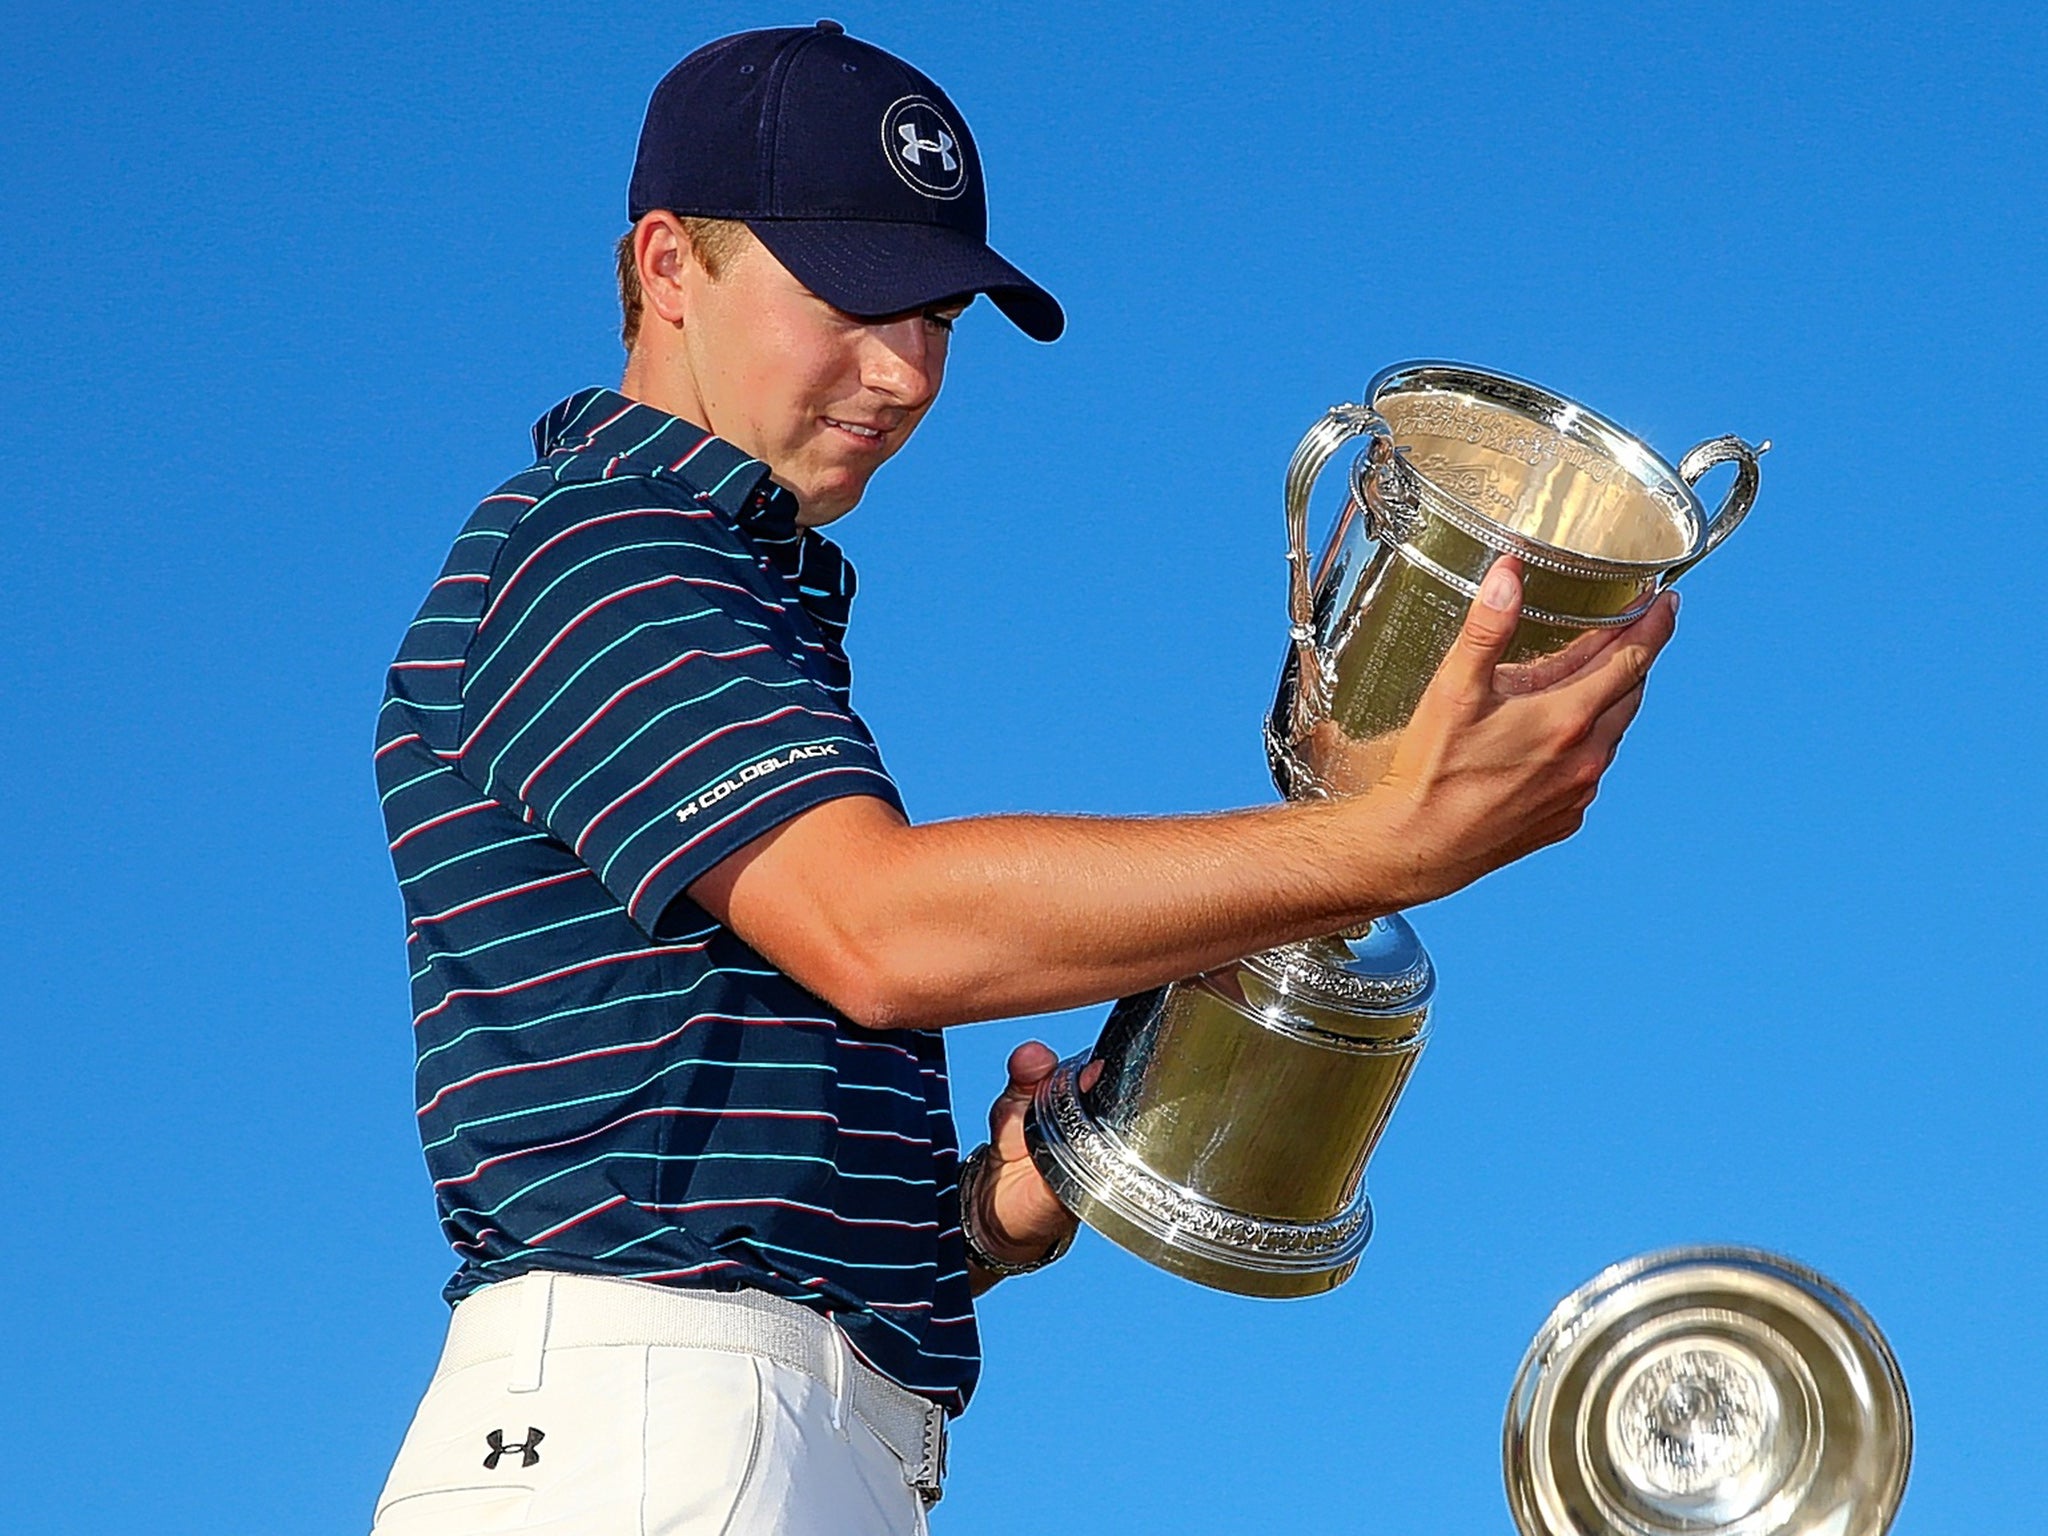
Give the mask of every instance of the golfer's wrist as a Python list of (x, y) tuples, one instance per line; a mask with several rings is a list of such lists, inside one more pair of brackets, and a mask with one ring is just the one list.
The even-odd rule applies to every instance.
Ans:
[(1431, 846), (1426, 816), (1402, 785), (1383, 783), (1328, 808), (1341, 818), (1341, 831), (1331, 840), (1337, 852), (1336, 864), (1351, 907), (1348, 922), (1359, 923), (1406, 909), (1445, 894), (1447, 889), (1423, 850)]
[(970, 1154), (963, 1164), (961, 1182), (961, 1229), (969, 1261), (993, 1277), (1000, 1278), (1040, 1269), (1062, 1257), (1073, 1240), (1074, 1225), (1064, 1223), (1058, 1230), (1041, 1234), (1015, 1232), (1004, 1220), (997, 1197), (996, 1160), (986, 1143)]

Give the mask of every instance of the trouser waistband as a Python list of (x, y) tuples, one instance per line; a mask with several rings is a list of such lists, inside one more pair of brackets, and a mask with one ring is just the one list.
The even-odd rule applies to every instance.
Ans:
[(873, 1432), (904, 1465), (906, 1481), (930, 1503), (936, 1503), (945, 1471), (946, 1423), (942, 1407), (890, 1380), (857, 1360), (839, 1328), (805, 1306), (757, 1291), (719, 1292), (674, 1289), (628, 1280), (540, 1271), (486, 1287), (462, 1301), (455, 1310), (436, 1377), (489, 1361), (509, 1359), (512, 1392), (539, 1390), (545, 1353), (551, 1349), (614, 1345), (715, 1349), (756, 1354), (813, 1377)]

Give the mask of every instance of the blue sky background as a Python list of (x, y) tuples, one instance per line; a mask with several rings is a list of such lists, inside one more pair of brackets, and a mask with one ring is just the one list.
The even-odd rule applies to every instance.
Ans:
[[(970, 118), (992, 168), (996, 243), (1062, 295), (1072, 331), (1041, 349), (979, 305), (962, 325), (946, 400), (843, 531), (865, 579), (853, 640), (861, 703), (919, 817), (1022, 808), (1167, 813), (1269, 799), (1257, 733), (1284, 641), (1280, 471), (1309, 422), (1391, 360), (1452, 355), (1539, 378), (1630, 424), (1670, 455), (1721, 431), (1777, 440), (1751, 523), (1690, 580), (1682, 635), (1583, 834), (1416, 917), (1444, 975), (1435, 1040), (1371, 1169), (1381, 1229), (1355, 1281), (1318, 1301), (1261, 1304), (1198, 1291), (1085, 1236), (1069, 1261), (984, 1306), (989, 1371), (957, 1439), (942, 1533), (1302, 1530), (1505, 1536), (1498, 1421), (1521, 1350), (1558, 1297), (1613, 1259), (1671, 1242), (1745, 1240), (1801, 1256), (1855, 1292), (1891, 1335), (1915, 1394), (1921, 1447), (1899, 1532), (2018, 1531), (2038, 1520), (2044, 1314), (2042, 663), (2044, 41), (2027, 7), (1840, 6), (1039, 4), (861, 5), (834, 14), (939, 77)], [(0, 722), (9, 876), (0, 886), (1, 1180), (9, 1239), (0, 1272), (0, 1447), (8, 1526), (36, 1532), (357, 1532), (432, 1364), (447, 1269), (412, 1128), (401, 929), (367, 762), (383, 666), (472, 500), (525, 461), (527, 424), (562, 394), (619, 373), (609, 266), (641, 105), (674, 58), (724, 30), (812, 18), (751, 5), (10, 8), (0, 75), (0, 373), (10, 418), (0, 548)], [(1100, 1022), (1096, 1010), (955, 1035), (955, 1084), (970, 1133), (1027, 1031), (1078, 1050)]]

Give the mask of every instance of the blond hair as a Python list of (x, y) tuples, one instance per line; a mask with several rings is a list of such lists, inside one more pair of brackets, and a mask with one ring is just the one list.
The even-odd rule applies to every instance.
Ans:
[[(679, 216), (679, 221), (704, 272), (715, 282), (721, 277), (725, 264), (739, 252), (746, 228), (740, 221), (716, 218)], [(634, 252), (635, 227), (622, 235), (614, 248), (621, 315), (621, 339), (629, 353), (635, 343), (643, 314), (644, 297)]]

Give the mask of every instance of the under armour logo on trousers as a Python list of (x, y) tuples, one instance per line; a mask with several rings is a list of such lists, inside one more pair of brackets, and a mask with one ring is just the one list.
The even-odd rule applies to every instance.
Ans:
[(897, 125), (897, 133), (903, 144), (899, 152), (901, 158), (911, 165), (921, 165), (923, 154), (934, 154), (938, 156), (944, 171), (951, 172), (957, 169), (958, 163), (952, 152), (956, 144), (951, 135), (943, 129), (936, 129), (937, 140), (921, 139), (912, 123), (904, 122)]
[(486, 1471), (495, 1471), (501, 1459), (508, 1454), (515, 1453), (521, 1455), (521, 1468), (532, 1468), (539, 1460), (538, 1448), (545, 1437), (540, 1429), (529, 1426), (525, 1441), (507, 1446), (504, 1442), (504, 1431), (494, 1429), (485, 1436), (490, 1451), (482, 1463)]

